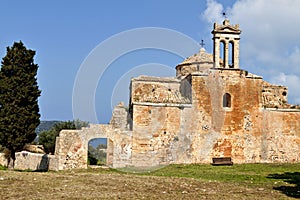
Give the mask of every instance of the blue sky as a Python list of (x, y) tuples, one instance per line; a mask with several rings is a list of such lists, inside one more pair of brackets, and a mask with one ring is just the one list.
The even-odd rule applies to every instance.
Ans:
[[(174, 1), (168, 0), (161, 1), (157, 0), (147, 1), (136, 0), (126, 1), (117, 0), (105, 1), (75, 1), (65, 0), (39, 1), (35, 0), (21, 1), (1, 1), (0, 12), (0, 57), (4, 56), (6, 52), (6, 47), (12, 45), (14, 41), (22, 40), (28, 48), (36, 50), (35, 62), (39, 64), (38, 81), (42, 94), (39, 100), (41, 120), (73, 120), (72, 97), (74, 82), (82, 64), (96, 47), (113, 36), (122, 32), (138, 28), (151, 27), (157, 27), (171, 29), (183, 34), (200, 43), (202, 38), (206, 43), (205, 47), (208, 52), (212, 51), (211, 29), (214, 21), (221, 23), (222, 19), (221, 13), (226, 11), (230, 20), (234, 23), (239, 23), (243, 32), (241, 38), (241, 68), (245, 69), (263, 76), (270, 82), (286, 85), (294, 92), (290, 99), (294, 103), (300, 103), (300, 94), (296, 92), (300, 83), (299, 74), (300, 59), (299, 24), (298, 20), (300, 16), (295, 8), (299, 8), (299, 1), (288, 0), (286, 1), (274, 0), (272, 6), (261, 0), (242, 0), (238, 1), (228, 0), (221, 1), (207, 0)], [(116, 101), (124, 97), (124, 102), (128, 100), (128, 91), (124, 89), (118, 89), (118, 84), (128, 88), (125, 79), (136, 74), (146, 73), (157, 76), (172, 76), (176, 74), (172, 70), (183, 58), (168, 52), (155, 49), (144, 49), (122, 55), (108, 67), (98, 83), (95, 98), (95, 107), (98, 119), (92, 122), (108, 123), (111, 116), (111, 110)], [(158, 63), (152, 67), (146, 63)], [(142, 66), (137, 70), (135, 66)]]

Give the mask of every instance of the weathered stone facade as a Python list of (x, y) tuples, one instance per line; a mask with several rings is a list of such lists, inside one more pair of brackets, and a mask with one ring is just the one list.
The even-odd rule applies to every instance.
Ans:
[[(260, 77), (239, 68), (239, 36), (241, 32), (238, 25), (231, 26), (227, 19), (222, 25), (215, 24), (213, 32), (214, 50), (212, 55), (207, 53), (203, 48), (196, 54), (188, 58), (176, 67), (176, 77), (167, 78), (142, 76), (132, 79), (130, 89), (130, 101), (128, 110), (121, 104), (115, 108), (110, 124), (104, 125), (92, 125), (88, 128), (74, 131), (68, 130), (62, 131), (57, 139), (55, 155), (58, 159), (58, 169), (81, 168), (87, 167), (87, 151), (89, 139), (104, 137), (108, 139), (108, 149), (107, 164), (112, 167), (143, 166), (156, 166), (174, 163), (211, 163), (213, 157), (231, 157), (234, 163), (279, 162), (300, 162), (300, 109), (287, 103), (288, 87), (273, 85), (266, 82)], [(219, 48), (223, 43), (223, 50)]]

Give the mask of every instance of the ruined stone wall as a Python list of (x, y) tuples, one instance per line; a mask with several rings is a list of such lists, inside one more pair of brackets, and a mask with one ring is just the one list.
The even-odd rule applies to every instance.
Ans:
[(131, 127), (130, 128), (131, 122), (131, 117), (128, 112), (129, 108), (125, 108), (124, 104), (125, 103), (121, 102), (114, 108), (110, 122), (110, 125), (115, 129), (129, 130)]
[[(53, 155), (42, 154), (27, 152), (28, 151), (23, 151), (21, 152), (17, 152), (16, 154), (15, 169), (22, 170), (44, 171), (51, 170), (57, 170), (57, 165), (58, 165), (56, 157)], [(4, 156), (4, 153), (0, 153), (0, 165), (5, 166), (7, 165), (7, 161)]]
[(56, 138), (56, 145), (55, 154), (58, 158), (59, 166), (59, 170), (77, 168), (87, 168), (87, 149), (85, 140), (84, 135), (81, 134), (80, 130), (62, 130), (59, 135), (60, 136)]
[(264, 81), (263, 84), (262, 88), (263, 102), (263, 106), (267, 108), (289, 108), (289, 106), (287, 103), (288, 88), (284, 86), (273, 85)]
[(130, 131), (129, 122), (130, 124), (128, 109), (125, 108), (123, 103), (121, 103), (115, 107), (112, 118), (110, 124), (92, 124), (88, 127), (84, 127), (80, 130), (62, 130), (56, 140), (55, 156), (57, 157), (58, 161), (58, 170), (77, 168), (87, 168), (88, 150), (88, 144), (90, 140), (98, 138), (107, 138), (107, 165), (111, 167), (118, 168), (129, 166), (131, 166), (132, 131)]
[(137, 78), (132, 79), (131, 88), (131, 103), (136, 103), (140, 102), (149, 103), (190, 103), (189, 99), (181, 95), (180, 88), (180, 80), (173, 78), (151, 77), (142, 76)]
[(123, 167), (131, 165), (131, 146), (132, 142), (131, 131), (122, 131), (119, 129), (114, 129), (111, 125), (95, 124), (91, 124), (90, 127), (79, 130), (62, 130), (57, 138), (55, 155), (58, 159), (58, 170), (77, 168), (87, 168), (88, 148), (88, 142), (93, 139), (98, 138), (107, 138), (107, 160), (107, 164), (111, 167)]

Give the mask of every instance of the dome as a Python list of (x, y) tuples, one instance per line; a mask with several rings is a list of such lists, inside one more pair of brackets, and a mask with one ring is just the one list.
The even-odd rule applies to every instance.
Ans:
[(213, 68), (213, 56), (212, 54), (208, 54), (204, 48), (201, 48), (199, 52), (187, 58), (181, 63), (176, 66), (176, 70), (177, 76), (185, 76), (190, 74), (194, 72), (200, 72), (208, 69)]
[(208, 54), (204, 48), (201, 48), (199, 52), (198, 53), (191, 56), (187, 58), (181, 63), (179, 65), (191, 64), (196, 63), (213, 63), (213, 56), (212, 54)]

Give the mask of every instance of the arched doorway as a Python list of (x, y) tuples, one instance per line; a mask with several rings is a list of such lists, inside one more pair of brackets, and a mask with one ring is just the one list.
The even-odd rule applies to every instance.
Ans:
[(88, 159), (87, 161), (88, 165), (96, 165), (100, 166), (107, 165), (107, 138), (93, 138), (95, 139), (91, 139), (88, 143)]
[(87, 160), (87, 164), (89, 165), (104, 166), (112, 167), (113, 166), (114, 146), (113, 142), (111, 139), (107, 138), (92, 138), (94, 139), (90, 139), (88, 143), (87, 156), (88, 156)]
[(112, 164), (113, 148), (112, 141), (106, 138), (92, 138), (88, 143), (88, 157), (87, 164), (90, 165), (107, 166)]

